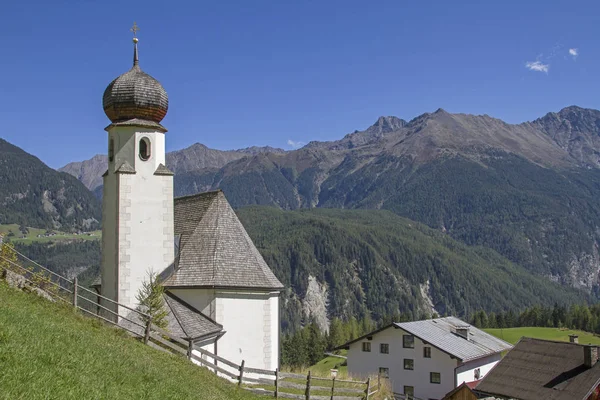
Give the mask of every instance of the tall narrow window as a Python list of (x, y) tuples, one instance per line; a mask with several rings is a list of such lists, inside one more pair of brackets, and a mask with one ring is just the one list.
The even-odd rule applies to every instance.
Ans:
[(426, 358), (431, 358), (431, 347), (423, 347), (423, 357)]
[(370, 352), (371, 350), (371, 343), (369, 342), (363, 342), (362, 345), (362, 351), (365, 352)]
[(146, 161), (150, 158), (151, 154), (151, 147), (150, 140), (146, 137), (144, 137), (140, 139), (139, 144), (139, 156), (141, 160)]
[(109, 162), (113, 162), (114, 158), (114, 139), (110, 137), (109, 141), (108, 156)]

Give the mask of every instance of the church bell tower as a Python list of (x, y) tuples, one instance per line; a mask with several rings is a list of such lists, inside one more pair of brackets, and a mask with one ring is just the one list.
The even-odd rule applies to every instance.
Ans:
[[(173, 211), (173, 173), (165, 167), (165, 135), (167, 131), (160, 123), (168, 111), (168, 96), (161, 84), (155, 79), (141, 70), (139, 65), (136, 33), (138, 29), (134, 23), (133, 56), (133, 67), (110, 83), (103, 94), (103, 108), (111, 123), (107, 128), (108, 169), (103, 176), (101, 295), (133, 308), (137, 305), (136, 296), (142, 284), (151, 272), (159, 274), (174, 261)], [(117, 310), (113, 304), (102, 304), (122, 315), (128, 313), (126, 309)]]

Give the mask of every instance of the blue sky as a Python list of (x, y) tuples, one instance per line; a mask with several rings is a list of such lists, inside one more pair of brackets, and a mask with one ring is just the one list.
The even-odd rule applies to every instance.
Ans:
[(491, 115), (512, 123), (524, 122), (573, 104), (600, 109), (600, 1), (350, 1), (151, 1), (4, 1), (0, 15), (0, 117), (3, 121), (0, 136), (32, 153), (54, 168), (107, 151), (104, 128), (109, 123), (101, 107), (102, 92), (110, 81), (131, 67), (132, 49), (130, 28), (134, 19), (140, 27), (140, 66), (163, 84), (170, 96), (170, 109), (165, 121), (168, 150), (180, 149), (199, 141), (212, 148), (230, 149), (262, 144), (290, 149), (290, 142), (303, 143), (313, 140), (333, 140), (357, 129), (365, 129), (381, 115), (394, 115), (408, 120), (441, 107), (448, 111)]

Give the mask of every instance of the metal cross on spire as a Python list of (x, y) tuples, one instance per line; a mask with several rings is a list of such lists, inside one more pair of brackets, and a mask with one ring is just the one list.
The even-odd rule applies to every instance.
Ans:
[(129, 30), (133, 32), (133, 33), (134, 38), (138, 37), (136, 35), (139, 30), (140, 30), (135, 21), (134, 22), (133, 27)]

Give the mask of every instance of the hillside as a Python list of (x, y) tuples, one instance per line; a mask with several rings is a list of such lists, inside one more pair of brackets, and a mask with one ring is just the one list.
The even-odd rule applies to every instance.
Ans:
[(0, 138), (0, 224), (8, 224), (13, 223), (40, 228), (57, 229), (64, 231), (93, 230), (98, 228), (101, 217), (100, 201), (88, 191), (84, 185), (71, 175), (55, 171), (47, 166), (38, 159), (19, 148), (5, 141)]
[(580, 344), (593, 344), (600, 345), (600, 337), (591, 333), (578, 330), (574, 330), (542, 327), (519, 327), (517, 328), (493, 329), (484, 329), (484, 331), (513, 344), (517, 343), (521, 337), (527, 337), (550, 340), (563, 341), (568, 342), (570, 334), (578, 335)]
[(207, 370), (196, 366), (183, 358), (163, 353), (146, 346), (123, 333), (107, 327), (97, 321), (85, 318), (77, 314), (69, 307), (50, 303), (42, 298), (6, 287), (5, 282), (0, 282), (0, 301), (2, 308), (0, 315), (0, 371), (0, 399), (12, 400), (17, 399), (35, 400), (40, 399), (187, 399), (200, 398), (213, 400), (238, 399), (256, 399), (259, 398), (216, 376)]
[(361, 318), (367, 315), (379, 322), (385, 317), (405, 313), (413, 320), (433, 313), (463, 316), (481, 309), (489, 311), (514, 310), (535, 304), (560, 304), (585, 301), (587, 297), (577, 290), (561, 288), (556, 284), (528, 272), (491, 250), (483, 247), (470, 247), (438, 231), (383, 210), (352, 210), (318, 209), (291, 211), (283, 211), (276, 208), (255, 206), (238, 209), (238, 215), (262, 255), (286, 288), (282, 321), (284, 331), (294, 331), (311, 313), (322, 328), (327, 326), (328, 318), (335, 317), (346, 319), (353, 316)]

